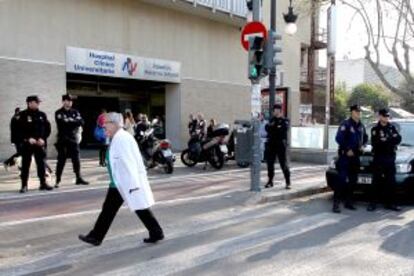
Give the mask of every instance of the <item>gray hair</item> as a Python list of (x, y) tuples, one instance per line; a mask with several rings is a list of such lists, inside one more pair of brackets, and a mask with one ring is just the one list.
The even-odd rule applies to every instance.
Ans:
[(124, 120), (122, 114), (115, 112), (110, 112), (106, 114), (106, 122), (110, 122), (113, 123), (119, 127), (123, 127), (124, 123)]

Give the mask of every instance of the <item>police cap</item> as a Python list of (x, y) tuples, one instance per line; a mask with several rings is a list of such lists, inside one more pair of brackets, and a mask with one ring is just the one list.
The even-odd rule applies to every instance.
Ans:
[(30, 95), (32, 96), (28, 96), (26, 99), (26, 101), (27, 103), (32, 102), (34, 101), (38, 103), (41, 102), (41, 101), (37, 95)]
[(350, 110), (351, 112), (354, 111), (360, 112), (361, 111), (361, 107), (359, 105), (355, 104), (355, 105), (350, 106)]
[(384, 108), (385, 109), (380, 109), (378, 112), (380, 116), (386, 117), (390, 117), (390, 114), (388, 109)]
[(66, 95), (62, 95), (62, 101), (66, 101), (65, 100), (69, 101), (73, 101), (73, 99), (72, 95), (68, 94), (64, 94)]

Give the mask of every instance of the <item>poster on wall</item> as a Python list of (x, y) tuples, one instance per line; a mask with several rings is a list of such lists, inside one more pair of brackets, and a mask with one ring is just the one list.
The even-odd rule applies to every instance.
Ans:
[[(288, 114), (287, 110), (288, 102), (287, 98), (288, 92), (288, 88), (286, 87), (281, 87), (276, 89), (275, 99), (275, 103), (277, 104), (281, 104), (282, 106), (282, 113), (286, 118)], [(266, 119), (269, 119), (271, 115), (269, 112), (269, 90), (268, 88), (261, 90), (261, 103), (262, 107), (261, 109), (263, 114), (265, 115)]]

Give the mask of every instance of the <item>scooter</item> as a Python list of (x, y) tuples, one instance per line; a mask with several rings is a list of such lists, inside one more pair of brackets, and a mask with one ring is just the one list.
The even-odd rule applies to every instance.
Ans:
[(174, 169), (174, 163), (176, 158), (172, 151), (172, 146), (171, 142), (167, 139), (159, 140), (154, 137), (154, 128), (150, 128), (145, 131), (141, 131), (138, 141), (138, 144), (142, 154), (145, 166), (149, 169), (153, 168), (159, 165), (164, 167), (164, 171), (168, 174), (172, 174)]
[(228, 150), (226, 143), (226, 137), (229, 133), (229, 126), (225, 124), (219, 124), (213, 132), (213, 136), (211, 139), (203, 141), (201, 140), (198, 132), (191, 138), (188, 144), (188, 148), (182, 152), (181, 159), (184, 164), (189, 167), (193, 167), (198, 163), (205, 162), (204, 168), (205, 170), (208, 162), (212, 167), (216, 169), (220, 169), (223, 167)]

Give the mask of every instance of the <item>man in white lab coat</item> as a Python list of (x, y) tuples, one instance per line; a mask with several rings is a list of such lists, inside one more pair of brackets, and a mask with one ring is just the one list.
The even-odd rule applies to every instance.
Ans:
[(101, 244), (116, 214), (124, 201), (130, 210), (136, 213), (149, 232), (149, 238), (144, 239), (144, 243), (155, 243), (164, 238), (163, 231), (158, 222), (149, 208), (154, 204), (154, 198), (148, 180), (144, 164), (136, 142), (132, 135), (123, 130), (123, 118), (121, 114), (112, 112), (106, 115), (105, 126), (106, 135), (112, 140), (106, 155), (109, 173), (111, 181), (102, 209), (93, 229), (86, 235), (79, 235), (79, 239), (87, 243), (97, 246)]

